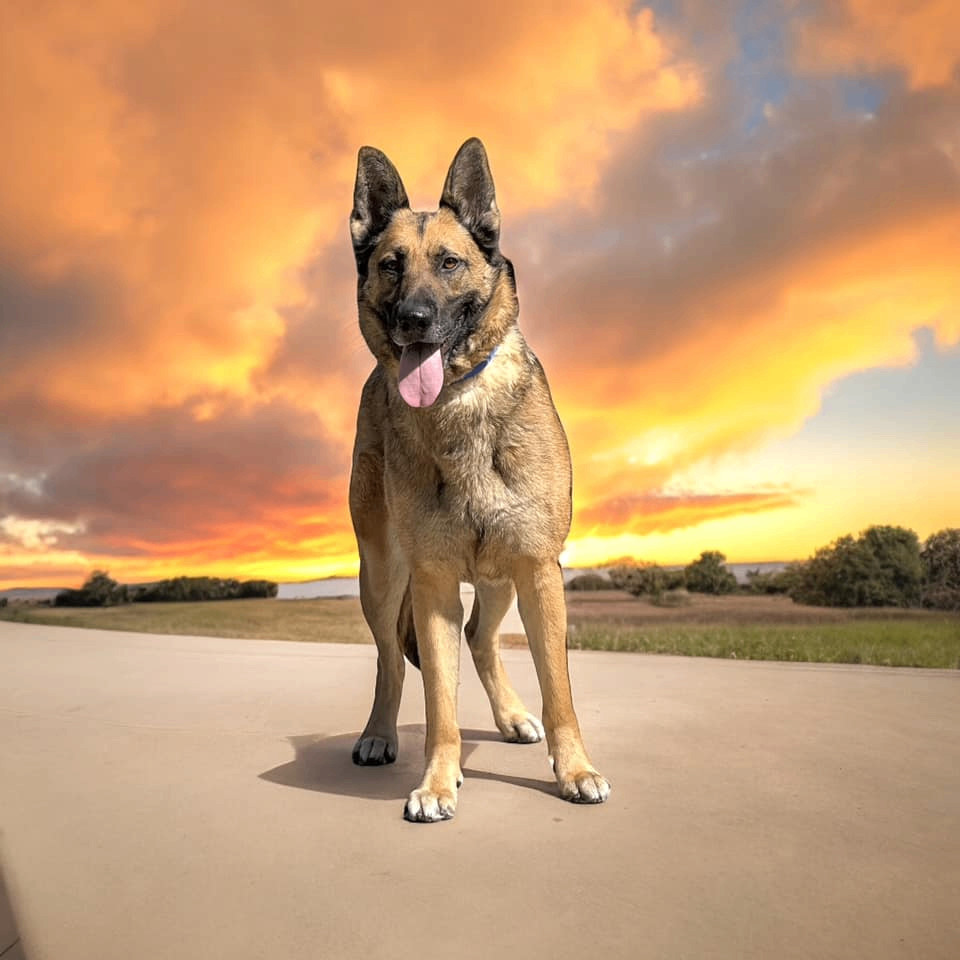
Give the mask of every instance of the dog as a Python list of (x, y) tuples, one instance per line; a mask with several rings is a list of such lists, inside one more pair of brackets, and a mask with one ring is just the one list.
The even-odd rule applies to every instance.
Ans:
[[(572, 495), (569, 447), (542, 368), (517, 327), (518, 301), (513, 265), (499, 250), (500, 216), (485, 147), (476, 137), (463, 143), (450, 166), (436, 213), (413, 212), (398, 171), (382, 151), (364, 146), (359, 152), (350, 229), (357, 267), (359, 327), (377, 363), (361, 393), (348, 503), (360, 554), (360, 604), (379, 651), (373, 708), (351, 756), (358, 765), (391, 764), (398, 754), (397, 719), (407, 656), (423, 673), (426, 716), (425, 773), (403, 808), (406, 820), (429, 823), (454, 817), (461, 783), (461, 739), (456, 716), (462, 624), (461, 580), (475, 585), (475, 601), (464, 633), (500, 733), (509, 742), (532, 743), (545, 739), (561, 797), (580, 804), (605, 802), (611, 787), (588, 759), (573, 705), (567, 665), (565, 599), (559, 556), (570, 527)], [(516, 593), (544, 701), (541, 721), (529, 713), (509, 681), (500, 658), (498, 628)]]

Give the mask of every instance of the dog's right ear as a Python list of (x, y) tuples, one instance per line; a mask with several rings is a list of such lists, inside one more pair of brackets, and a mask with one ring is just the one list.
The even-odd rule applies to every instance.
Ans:
[(350, 228), (358, 269), (363, 273), (372, 248), (396, 211), (409, 206), (408, 198), (398, 172), (386, 155), (375, 148), (364, 146), (359, 151), (354, 197), (354, 205), (350, 220)]

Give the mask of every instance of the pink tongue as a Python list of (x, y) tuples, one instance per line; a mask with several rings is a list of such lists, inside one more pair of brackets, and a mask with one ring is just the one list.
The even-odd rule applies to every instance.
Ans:
[(443, 385), (443, 363), (439, 344), (423, 343), (414, 343), (403, 347), (399, 368), (399, 391), (406, 403), (413, 407), (427, 407), (435, 402)]

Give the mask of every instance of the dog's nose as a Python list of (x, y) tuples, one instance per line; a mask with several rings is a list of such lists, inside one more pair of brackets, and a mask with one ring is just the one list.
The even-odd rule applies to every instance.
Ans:
[(401, 303), (398, 309), (397, 316), (399, 331), (406, 341), (412, 342), (429, 339), (427, 335), (437, 320), (437, 307), (431, 300), (421, 297), (409, 297)]

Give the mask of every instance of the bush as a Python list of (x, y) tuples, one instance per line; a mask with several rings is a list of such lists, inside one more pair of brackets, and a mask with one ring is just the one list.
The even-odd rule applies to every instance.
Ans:
[(278, 586), (275, 582), (264, 580), (252, 580), (243, 582), (233, 579), (223, 579), (212, 577), (179, 577), (136, 587), (127, 587), (112, 580), (105, 571), (95, 571), (81, 589), (61, 591), (54, 599), (54, 606), (106, 606), (130, 602), (181, 602), (251, 598), (271, 598), (277, 596)]
[(615, 589), (623, 590), (635, 596), (644, 596), (659, 597), (668, 586), (668, 572), (656, 564), (644, 563), (624, 563), (612, 568), (609, 572), (610, 581)]
[(106, 571), (95, 570), (79, 590), (65, 590), (56, 595), (54, 602), (54, 606), (109, 606), (129, 602), (130, 598), (127, 587), (119, 584), (110, 577)]
[(668, 608), (672, 608), (689, 605), (692, 599), (689, 593), (686, 589), (681, 587), (667, 590), (657, 597), (652, 597), (651, 602), (656, 606)]
[(746, 573), (747, 583), (745, 591), (753, 594), (770, 595), (778, 595), (787, 594), (793, 583), (795, 572), (793, 568), (789, 566), (783, 570), (777, 571), (762, 572), (758, 569), (750, 570)]
[(575, 576), (566, 583), (565, 589), (572, 591), (585, 591), (606, 590), (613, 589), (613, 584), (609, 579), (601, 574), (591, 572)]
[(925, 587), (922, 602), (925, 607), (945, 611), (960, 612), (960, 588), (938, 585)]
[(631, 587), (636, 581), (638, 565), (635, 561), (627, 561), (625, 560), (615, 566), (610, 568), (608, 572), (609, 579), (614, 589), (621, 590), (627, 592), (632, 592)]
[(877, 594), (883, 605), (914, 606), (920, 603), (924, 577), (924, 571), (917, 534), (913, 531), (905, 528), (892, 526), (872, 526), (861, 535), (877, 562), (880, 572)]
[(273, 598), (277, 596), (278, 590), (278, 584), (267, 580), (248, 580), (240, 583), (240, 598)]
[(950, 528), (939, 531), (927, 538), (920, 555), (924, 576), (924, 585), (921, 598), (924, 606), (948, 610), (960, 610), (960, 529)]
[(703, 551), (698, 559), (685, 568), (685, 574), (686, 588), (690, 591), (716, 595), (734, 593), (738, 587), (736, 578), (725, 566), (725, 555), (718, 551)]
[(790, 595), (796, 602), (825, 606), (910, 606), (919, 603), (923, 579), (923, 566), (920, 559), (918, 538), (914, 532), (900, 527), (874, 526), (861, 533), (857, 538), (847, 535), (839, 538), (829, 546), (817, 550), (814, 556), (796, 569)]
[(665, 587), (666, 591), (686, 591), (686, 577), (684, 568), (676, 569), (664, 569)]
[(254, 580), (243, 582), (233, 579), (224, 579), (212, 577), (177, 577), (137, 588), (133, 598), (137, 602), (188, 602), (263, 597), (276, 597), (278, 588), (277, 583), (265, 580)]

